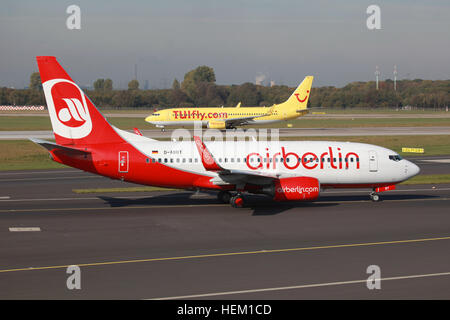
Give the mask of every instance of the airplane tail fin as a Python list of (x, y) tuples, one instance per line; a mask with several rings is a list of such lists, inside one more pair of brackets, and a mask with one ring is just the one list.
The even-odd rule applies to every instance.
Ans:
[(65, 145), (78, 147), (83, 146), (101, 143), (117, 143), (123, 141), (117, 133), (101, 114), (91, 101), (78, 85), (74, 82), (57, 61), (55, 57), (49, 56), (39, 56), (36, 57), (48, 109), (55, 137), (56, 143), (60, 145)]
[(302, 82), (285, 102), (276, 106), (282, 108), (287, 108), (295, 110), (300, 113), (302, 113), (301, 110), (307, 110), (307, 105), (309, 98), (312, 84), (314, 76), (306, 76)]

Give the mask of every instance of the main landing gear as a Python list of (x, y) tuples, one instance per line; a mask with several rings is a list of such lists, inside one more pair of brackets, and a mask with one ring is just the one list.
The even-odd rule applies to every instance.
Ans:
[(232, 207), (237, 208), (242, 208), (244, 205), (244, 199), (241, 194), (238, 193), (238, 194), (234, 196), (230, 199), (230, 203)]
[(242, 195), (243, 194), (237, 193), (238, 194), (232, 196), (230, 192), (226, 191), (220, 191), (217, 196), (220, 201), (224, 203), (230, 203), (231, 206), (235, 208), (242, 208), (244, 205), (244, 199)]
[(380, 201), (380, 196), (374, 191), (370, 193), (370, 199), (374, 202), (376, 202)]
[(220, 191), (217, 196), (220, 201), (224, 203), (230, 203), (231, 197), (232, 197), (230, 193), (231, 192), (225, 191)]

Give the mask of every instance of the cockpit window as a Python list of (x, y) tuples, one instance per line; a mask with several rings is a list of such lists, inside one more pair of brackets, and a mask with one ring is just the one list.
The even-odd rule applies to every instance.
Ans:
[(160, 114), (158, 113), (153, 113), (152, 116), (160, 116)]
[(389, 155), (389, 159), (395, 161), (399, 161), (403, 159), (400, 155)]

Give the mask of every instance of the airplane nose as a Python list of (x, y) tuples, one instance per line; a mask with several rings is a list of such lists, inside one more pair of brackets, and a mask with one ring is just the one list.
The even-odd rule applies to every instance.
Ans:
[(420, 168), (415, 164), (409, 161), (408, 162), (407, 164), (406, 164), (408, 168), (408, 173), (409, 177), (411, 177), (415, 176), (420, 173)]

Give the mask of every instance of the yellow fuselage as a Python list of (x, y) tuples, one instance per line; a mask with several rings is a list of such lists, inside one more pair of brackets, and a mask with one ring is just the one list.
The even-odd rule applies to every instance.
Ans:
[(161, 110), (147, 117), (146, 121), (150, 123), (162, 125), (181, 125), (191, 123), (195, 121), (209, 122), (210, 121), (222, 121), (235, 118), (252, 117), (259, 117), (252, 120), (251, 122), (258, 123), (258, 122), (265, 123), (275, 121), (286, 120), (299, 117), (301, 114), (293, 110), (287, 110), (283, 111), (266, 107), (243, 107), (241, 108), (177, 108)]

